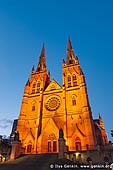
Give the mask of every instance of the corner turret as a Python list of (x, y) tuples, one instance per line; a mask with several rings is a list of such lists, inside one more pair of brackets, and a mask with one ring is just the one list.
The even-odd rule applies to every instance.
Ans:
[(28, 79), (24, 88), (24, 94), (29, 94), (30, 83), (29, 79)]
[(99, 117), (99, 123), (100, 127), (104, 130), (104, 124), (101, 116), (100, 113), (98, 113)]

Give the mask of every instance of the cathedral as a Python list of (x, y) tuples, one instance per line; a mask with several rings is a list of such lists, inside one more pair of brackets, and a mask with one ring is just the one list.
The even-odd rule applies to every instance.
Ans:
[(87, 88), (84, 74), (79, 63), (78, 57), (74, 55), (74, 53), (70, 39), (68, 37), (67, 53), (66, 60), (63, 59), (62, 64), (62, 85), (60, 85), (56, 82), (54, 78), (50, 81), (50, 73), (47, 69), (46, 62), (46, 57), (44, 44), (39, 58), (38, 64), (35, 70), (33, 65), (28, 81), (25, 86), (22, 101), (20, 112), (18, 119), (17, 130), (21, 144), (25, 154), (51, 153), (58, 153), (58, 142), (59, 128), (63, 128), (64, 138), (69, 151), (85, 150), (87, 149), (92, 150), (98, 145), (104, 145), (108, 144), (108, 140), (101, 115), (99, 114), (98, 119), (93, 120), (90, 104), (89, 102)]

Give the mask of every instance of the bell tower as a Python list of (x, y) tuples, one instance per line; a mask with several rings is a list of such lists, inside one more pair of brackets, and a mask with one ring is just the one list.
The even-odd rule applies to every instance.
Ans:
[(18, 131), (20, 135), (20, 139), (22, 142), (23, 146), (27, 147), (26, 148), (26, 153), (35, 153), (36, 149), (37, 138), (38, 138), (41, 133), (42, 121), (43, 100), (43, 92), (50, 82), (50, 73), (47, 73), (46, 62), (45, 50), (44, 45), (43, 45), (36, 70), (36, 72), (33, 65), (30, 76), (25, 86), (24, 91), (20, 113), (18, 121), (17, 131)]
[(62, 77), (63, 85), (65, 96), (65, 118), (64, 125), (65, 123), (64, 130), (64, 135), (67, 140), (67, 144), (70, 146), (70, 150), (73, 150), (73, 148), (78, 147), (81, 149), (87, 145), (87, 144), (91, 146), (90, 147), (94, 146), (96, 143), (95, 132), (94, 127), (91, 110), (89, 103), (88, 95), (87, 90), (85, 79), (85, 77), (80, 66), (79, 61), (77, 55), (75, 58), (74, 52), (72, 48), (71, 42), (69, 36), (68, 41), (67, 53), (67, 57), (66, 62), (63, 58), (62, 66), (62, 70), (63, 74)]

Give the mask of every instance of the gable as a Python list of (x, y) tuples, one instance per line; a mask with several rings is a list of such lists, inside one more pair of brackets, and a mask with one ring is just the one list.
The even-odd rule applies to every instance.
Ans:
[(57, 90), (61, 89), (61, 87), (53, 78), (52, 80), (48, 86), (45, 91), (50, 91)]
[[(55, 135), (58, 136), (59, 130), (59, 129), (52, 118), (51, 118), (49, 119), (48, 120), (45, 126), (43, 127), (41, 135), (42, 135), (42, 137), (43, 139), (43, 136), (48, 135), (47, 136), (51, 133), (57, 134)], [(44, 134), (45, 134), (46, 135), (44, 135)]]
[(25, 139), (23, 140), (27, 143), (29, 140), (34, 141), (35, 138), (34, 137), (31, 131), (31, 129), (26, 135)]

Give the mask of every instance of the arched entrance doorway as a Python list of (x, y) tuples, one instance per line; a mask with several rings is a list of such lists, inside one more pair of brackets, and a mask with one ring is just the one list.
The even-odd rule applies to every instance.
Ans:
[(75, 142), (75, 149), (76, 151), (80, 151), (81, 149), (81, 141), (79, 137), (76, 137)]
[(27, 145), (26, 151), (27, 153), (31, 153), (32, 151), (32, 144), (30, 140)]
[(32, 145), (30, 144), (28, 145), (27, 146), (27, 153), (31, 153), (32, 147)]
[(57, 152), (57, 142), (55, 134), (51, 133), (48, 137), (48, 152)]

